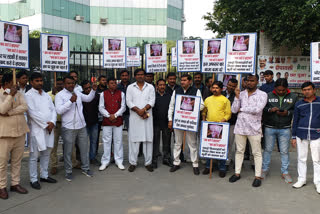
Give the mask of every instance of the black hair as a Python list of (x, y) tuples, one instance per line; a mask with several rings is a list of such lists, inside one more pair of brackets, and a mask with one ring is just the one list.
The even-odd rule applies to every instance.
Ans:
[(231, 78), (231, 80), (230, 78), (228, 82), (234, 83), (238, 84), (238, 80), (233, 78)]
[(152, 75), (154, 78), (154, 73), (147, 73), (144, 75), (148, 76), (146, 75)]
[(288, 83), (287, 79), (283, 78), (280, 78), (276, 80), (274, 87), (282, 86), (286, 88), (288, 88)]
[(260, 75), (263, 74), (264, 76), (265, 72), (262, 71), (259, 73)]
[(259, 77), (258, 74), (249, 74), (246, 79), (247, 81), (248, 79), (248, 77), (256, 77), (256, 80), (259, 81)]
[(33, 81), (35, 79), (39, 78), (43, 78), (42, 74), (38, 72), (33, 72), (30, 77), (30, 80)]
[(134, 76), (136, 76), (138, 72), (143, 71), (145, 76), (146, 73), (145, 70), (141, 68), (139, 68), (134, 71)]
[(113, 77), (109, 77), (107, 80), (107, 84), (108, 83), (111, 81), (115, 81), (117, 80)]
[(203, 78), (203, 74), (200, 72), (196, 72), (194, 75), (194, 76), (198, 75), (202, 76), (200, 77)]
[(129, 76), (129, 71), (127, 70), (122, 70), (120, 73), (121, 76), (123, 73), (127, 73)]
[(264, 75), (274, 75), (273, 71), (271, 70), (266, 70), (264, 73)]
[(307, 81), (309, 82), (305, 82), (301, 85), (301, 89), (302, 89), (311, 85), (313, 89), (315, 89), (315, 85), (311, 82)]
[(209, 84), (210, 79), (212, 79), (212, 77), (207, 77), (205, 80), (206, 85), (208, 82)]
[(170, 72), (168, 73), (166, 78), (168, 78), (172, 76), (177, 77), (175, 72)]
[(63, 78), (57, 78), (56, 82), (57, 81), (63, 81)]
[(82, 87), (87, 84), (89, 83), (89, 84), (91, 83), (87, 80), (83, 80), (81, 83), (81, 85)]
[(71, 75), (71, 73), (75, 73), (78, 77), (78, 73), (76, 71), (72, 71), (68, 74)]
[(277, 72), (276, 75), (278, 75), (278, 73), (281, 77), (281, 73), (279, 72)]
[(65, 83), (66, 79), (70, 79), (74, 81), (75, 81), (73, 77), (69, 75), (68, 75), (64, 77), (63, 80)]
[(5, 83), (10, 83), (13, 79), (13, 75), (8, 73), (5, 73), (2, 78), (2, 85), (5, 85)]
[(98, 78), (98, 82), (99, 81), (103, 78), (108, 78), (104, 75), (100, 75)]
[(212, 86), (216, 85), (221, 89), (223, 89), (223, 83), (220, 81), (214, 81), (212, 85)]
[(163, 79), (161, 78), (157, 80), (156, 84), (158, 85), (160, 81), (164, 81), (165, 83), (167, 82)]
[(28, 76), (26, 72), (26, 71), (23, 70), (21, 71), (16, 74), (16, 78), (19, 79), (23, 76), (26, 75), (28, 78)]
[(183, 74), (181, 77), (182, 80), (183, 77), (187, 77), (187, 78), (189, 81), (193, 79), (192, 78), (191, 75), (187, 74)]

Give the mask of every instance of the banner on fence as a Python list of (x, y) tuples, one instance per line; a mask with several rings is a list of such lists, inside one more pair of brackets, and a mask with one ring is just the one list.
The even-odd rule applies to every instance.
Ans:
[(140, 52), (140, 48), (138, 47), (128, 47), (127, 50), (127, 67), (141, 67)]
[(201, 71), (200, 58), (200, 41), (198, 40), (178, 40), (177, 43), (177, 71), (180, 72), (199, 72)]
[(171, 58), (171, 63), (172, 67), (177, 67), (177, 51), (176, 47), (172, 47), (171, 50), (171, 55), (172, 53)]
[(310, 53), (311, 59), (310, 63), (311, 69), (311, 78), (310, 78), (312, 82), (320, 82), (320, 42), (313, 42), (315, 43), (311, 43)]
[(126, 39), (124, 38), (104, 38), (103, 43), (103, 67), (106, 68), (126, 68)]
[(15, 23), (7, 22), (0, 21), (0, 67), (5, 67), (23, 69), (29, 69), (29, 26)]
[(222, 38), (224, 39), (219, 39), (203, 40), (202, 61), (202, 72), (207, 73), (224, 73), (225, 71), (225, 65), (226, 45), (226, 39)]
[(163, 72), (167, 72), (167, 45), (165, 44), (148, 44), (145, 46), (146, 60), (146, 72), (148, 73)]

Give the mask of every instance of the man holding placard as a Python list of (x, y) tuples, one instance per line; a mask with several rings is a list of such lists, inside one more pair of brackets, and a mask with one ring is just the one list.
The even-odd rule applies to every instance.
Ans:
[[(210, 89), (213, 94), (213, 95), (207, 98), (204, 103), (204, 109), (202, 112), (202, 117), (203, 121), (216, 122), (227, 122), (231, 117), (231, 106), (230, 101), (226, 97), (221, 94), (223, 87), (223, 83), (220, 81), (215, 81), (211, 87)], [(219, 175), (221, 178), (225, 177), (226, 173), (226, 161), (224, 160), (220, 160), (219, 163)], [(208, 159), (207, 161), (205, 170), (203, 172), (204, 176), (210, 173), (210, 160)]]
[[(192, 80), (191, 76), (188, 74), (184, 74), (181, 78), (181, 87), (176, 89), (173, 93), (171, 99), (169, 107), (168, 116), (168, 126), (171, 130), (173, 127), (173, 114), (175, 109), (176, 95), (188, 95), (200, 97), (200, 110), (203, 110), (204, 106), (200, 90), (196, 89), (195, 87), (191, 86)], [(186, 131), (186, 140), (190, 149), (190, 155), (193, 166), (193, 171), (195, 175), (199, 175), (200, 173), (198, 165), (198, 149), (196, 137), (196, 132)], [(184, 130), (174, 129), (176, 142), (174, 148), (174, 153), (173, 151), (174, 158), (173, 167), (171, 167), (170, 172), (174, 172), (180, 169), (180, 165), (181, 161), (179, 157), (180, 155), (184, 137)]]
[(259, 77), (258, 75), (249, 74), (246, 81), (247, 85), (247, 89), (241, 92), (238, 88), (235, 91), (236, 96), (233, 104), (231, 109), (233, 113), (238, 113), (238, 117), (236, 123), (234, 133), (235, 133), (236, 147), (235, 174), (229, 178), (229, 182), (233, 183), (241, 178), (240, 174), (242, 166), (244, 156), (244, 152), (246, 147), (247, 139), (249, 140), (254, 158), (255, 166), (255, 178), (252, 186), (257, 187), (261, 186), (261, 175), (262, 163), (261, 142), (262, 130), (261, 123), (263, 110), (267, 102), (267, 94), (257, 88)]

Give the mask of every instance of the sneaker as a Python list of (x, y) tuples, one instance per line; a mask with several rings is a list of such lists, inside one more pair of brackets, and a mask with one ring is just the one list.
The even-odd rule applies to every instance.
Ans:
[(320, 183), (315, 185), (317, 193), (320, 194)]
[(99, 171), (103, 171), (104, 170), (108, 167), (109, 164), (101, 164), (100, 168), (99, 166)]
[(71, 182), (73, 178), (72, 173), (70, 173), (66, 175), (65, 178), (68, 182)]
[(285, 182), (289, 184), (293, 182), (292, 177), (288, 174), (282, 174), (282, 178), (283, 178)]
[(117, 164), (117, 165), (120, 170), (124, 170), (126, 168), (122, 165), (124, 164)]
[(88, 170), (84, 171), (83, 169), (82, 174), (83, 174), (87, 176), (88, 177), (93, 177), (93, 172), (90, 170)]
[(306, 185), (306, 182), (304, 181), (297, 181), (292, 187), (297, 189), (302, 187)]
[(267, 176), (269, 172), (270, 171), (262, 171), (261, 176), (262, 179), (265, 179)]
[(233, 175), (229, 178), (229, 182), (232, 183), (233, 183), (239, 180), (241, 177), (240, 175), (238, 176), (234, 174), (235, 175)]

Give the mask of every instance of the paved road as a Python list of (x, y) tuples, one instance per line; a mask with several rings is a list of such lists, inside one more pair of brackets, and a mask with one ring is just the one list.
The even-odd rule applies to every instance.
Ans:
[[(308, 183), (304, 188), (296, 190), (282, 180), (279, 173), (280, 166), (279, 153), (274, 153), (271, 172), (260, 188), (251, 187), (254, 175), (249, 162), (245, 162), (241, 180), (233, 184), (227, 182), (231, 172), (223, 179), (218, 177), (218, 172), (214, 172), (212, 180), (203, 175), (197, 176), (193, 175), (191, 163), (183, 164), (183, 169), (171, 174), (168, 167), (161, 165), (154, 173), (147, 172), (143, 165), (143, 158), (140, 159), (140, 164), (135, 172), (121, 171), (113, 165), (102, 172), (98, 172), (98, 167), (93, 167), (95, 174), (93, 178), (89, 178), (81, 174), (81, 170), (74, 170), (74, 180), (70, 183), (64, 180), (64, 175), (61, 164), (59, 173), (54, 177), (58, 180), (58, 184), (42, 184), (41, 191), (32, 189), (29, 184), (27, 169), (27, 157), (23, 161), (22, 184), (31, 192), (27, 195), (20, 195), (12, 192), (8, 201), (0, 200), (0, 214), (14, 214), (21, 213), (28, 214), (85, 213), (130, 214), (163, 213), (167, 214), (224, 213), (296, 213), (303, 214), (319, 212), (320, 195), (316, 193), (312, 180), (312, 165), (309, 159)], [(296, 181), (296, 152), (291, 152), (291, 162), (290, 172)], [(125, 141), (125, 156), (127, 157), (127, 145)], [(124, 164), (128, 166), (127, 158)]]

